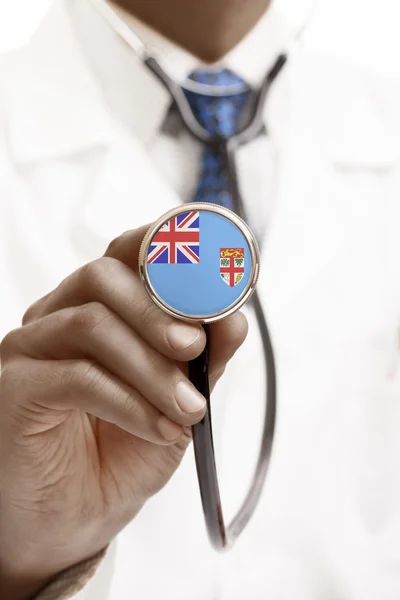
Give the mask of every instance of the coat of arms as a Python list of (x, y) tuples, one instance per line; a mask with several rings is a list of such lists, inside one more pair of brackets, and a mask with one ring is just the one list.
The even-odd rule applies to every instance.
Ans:
[(220, 272), (222, 280), (229, 286), (232, 287), (236, 286), (244, 277), (244, 248), (220, 248)]

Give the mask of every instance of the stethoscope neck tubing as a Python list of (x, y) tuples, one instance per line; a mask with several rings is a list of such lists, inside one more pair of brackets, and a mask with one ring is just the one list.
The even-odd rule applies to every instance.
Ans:
[(264, 120), (264, 109), (269, 92), (272, 84), (285, 65), (287, 60), (287, 54), (280, 54), (264, 78), (256, 97), (255, 104), (250, 118), (242, 130), (227, 140), (221, 137), (211, 135), (206, 129), (202, 127), (193, 114), (192, 110), (181, 86), (174, 81), (164, 70), (159, 63), (154, 57), (148, 57), (144, 59), (144, 63), (147, 67), (158, 79), (166, 88), (171, 96), (179, 112), (183, 123), (190, 134), (200, 141), (217, 149), (229, 143), (232, 145), (239, 146), (247, 143), (256, 138), (265, 129)]

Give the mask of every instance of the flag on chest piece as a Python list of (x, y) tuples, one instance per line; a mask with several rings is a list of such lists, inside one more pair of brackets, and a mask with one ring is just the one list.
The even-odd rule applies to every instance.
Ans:
[(201, 318), (219, 314), (236, 304), (247, 291), (254, 273), (254, 253), (250, 250), (248, 239), (239, 225), (224, 214), (207, 209), (207, 203), (197, 211), (191, 212), (186, 211), (169, 218), (154, 234), (149, 243), (147, 255), (147, 276), (152, 292), (163, 305), (184, 316)]
[(181, 264), (184, 263), (199, 263), (199, 211), (180, 214), (166, 222), (160, 229), (153, 239), (149, 250), (148, 259), (148, 264), (157, 263)]

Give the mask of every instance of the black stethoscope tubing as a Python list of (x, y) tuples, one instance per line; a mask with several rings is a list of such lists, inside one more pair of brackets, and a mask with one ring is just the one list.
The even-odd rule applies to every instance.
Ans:
[[(274, 355), (271, 339), (261, 301), (256, 290), (251, 298), (261, 335), (266, 368), (266, 406), (260, 451), (251, 486), (237, 514), (228, 526), (225, 526), (217, 475), (212, 429), (210, 395), (208, 375), (210, 332), (208, 325), (204, 325), (207, 336), (207, 347), (197, 359), (189, 363), (189, 376), (192, 382), (207, 400), (208, 409), (204, 418), (199, 424), (193, 427), (193, 438), (197, 472), (204, 515), (209, 539), (216, 550), (223, 550), (231, 547), (245, 528), (256, 508), (262, 492), (267, 473), (271, 455), (274, 436), (276, 416), (276, 375)], [(225, 159), (234, 211), (247, 223), (246, 213), (239, 185), (235, 156), (236, 148), (254, 139), (265, 130), (263, 118), (264, 107), (271, 85), (286, 64), (287, 55), (281, 53), (265, 77), (258, 92), (252, 116), (245, 127), (239, 133), (228, 139), (212, 136), (200, 125), (194, 116), (181, 87), (167, 75), (155, 58), (149, 56), (143, 61), (168, 90), (189, 133), (198, 140), (217, 149)]]

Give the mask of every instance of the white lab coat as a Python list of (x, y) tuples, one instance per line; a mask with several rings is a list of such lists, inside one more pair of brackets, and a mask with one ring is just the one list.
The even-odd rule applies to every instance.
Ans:
[[(234, 550), (223, 556), (214, 555), (206, 539), (191, 451), (172, 481), (119, 537), (94, 579), (75, 597), (81, 600), (263, 600), (397, 600), (400, 596), (400, 361), (399, 344), (400, 290), (400, 98), (398, 80), (305, 45), (292, 59), (273, 93), (265, 116), (277, 151), (273, 207), (262, 244), (262, 266), (259, 288), (271, 329), (278, 371), (278, 420), (272, 462), (264, 495), (254, 518)], [(155, 169), (140, 145), (108, 116), (98, 89), (64, 40), (64, 24), (48, 35), (57, 40), (58, 68), (50, 71), (49, 40), (5, 59), (1, 68), (0, 155), (0, 243), (1, 335), (18, 325), (25, 308), (83, 263), (100, 255), (112, 238), (127, 229), (150, 221), (181, 201)], [(246, 488), (257, 449), (263, 402), (263, 366), (257, 329), (250, 313), (250, 336), (228, 370), (215, 395), (215, 431), (224, 503), (232, 514)], [(65, 77), (72, 81), (78, 93), (63, 97)]]

